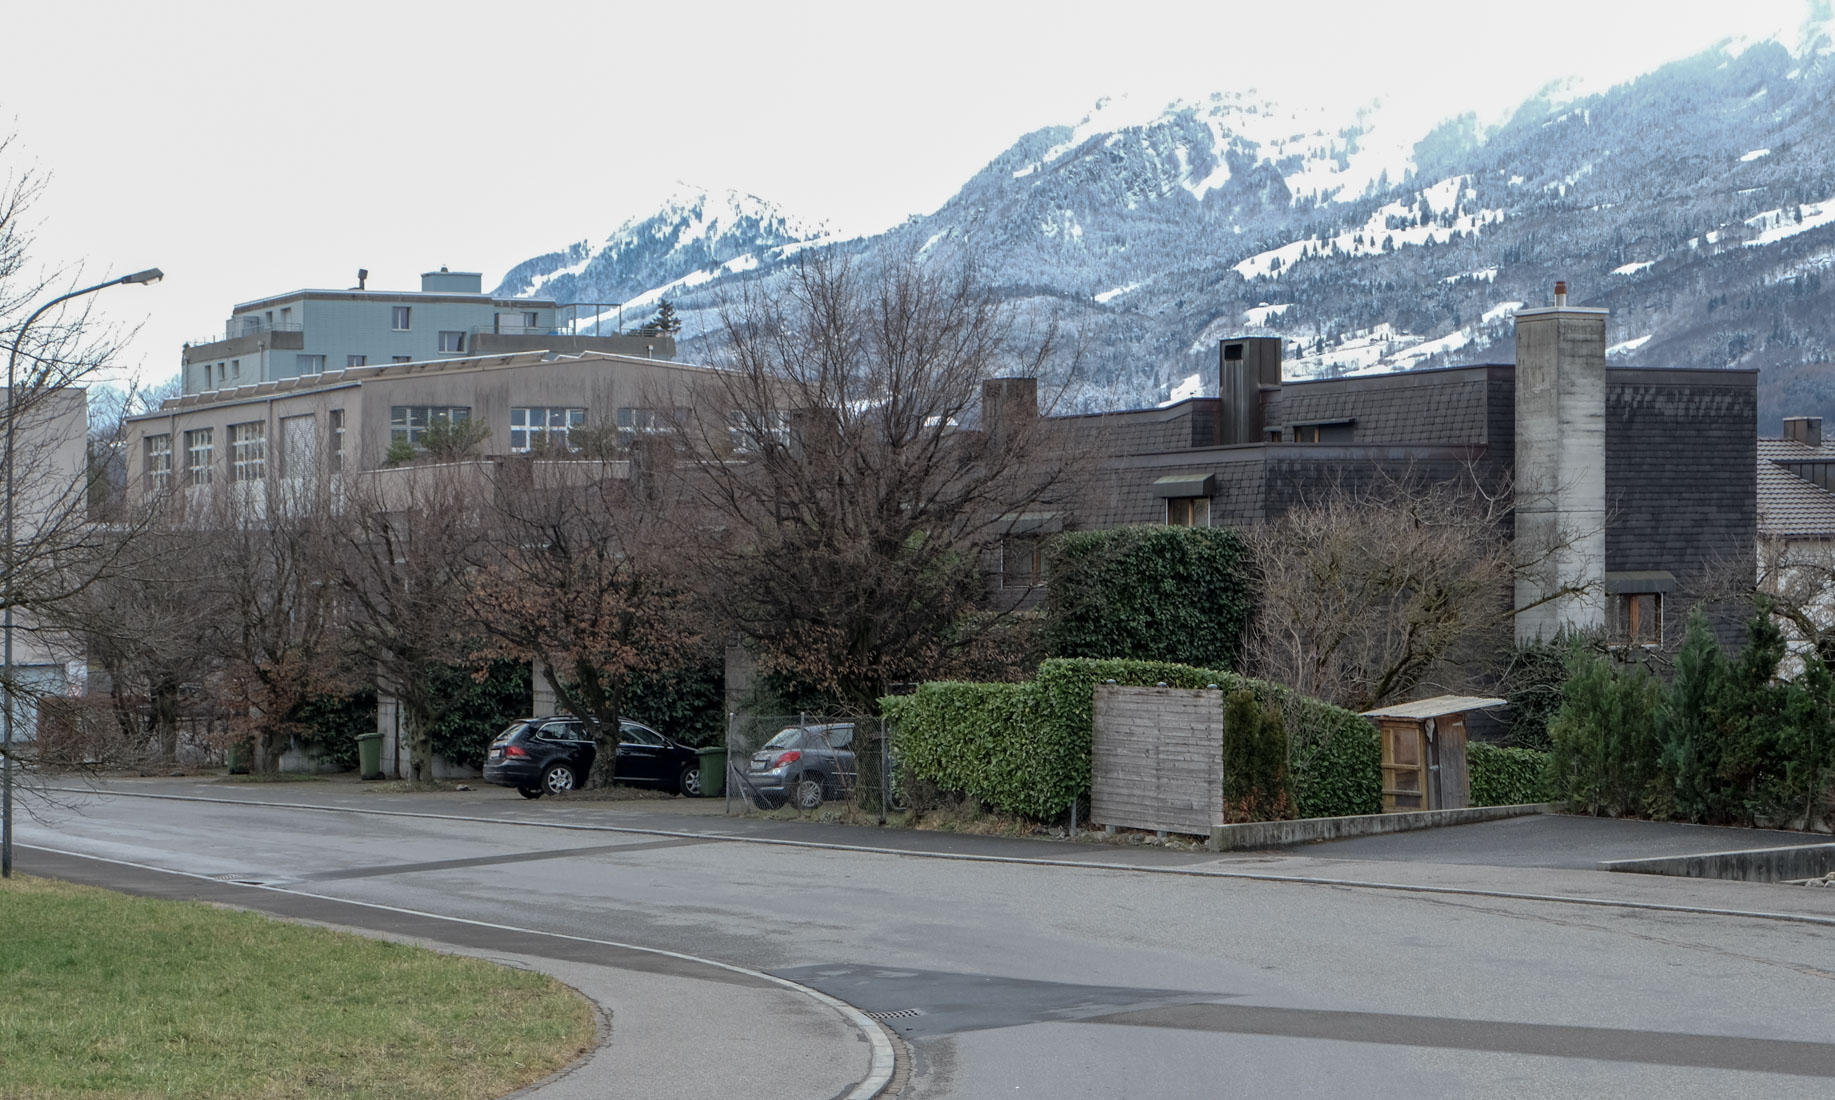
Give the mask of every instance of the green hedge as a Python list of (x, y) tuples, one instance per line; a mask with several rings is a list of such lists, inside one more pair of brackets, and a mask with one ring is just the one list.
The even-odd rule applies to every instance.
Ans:
[(1145, 525), (1064, 534), (1047, 542), (1045, 628), (1048, 651), (1057, 657), (1132, 658), (1226, 668), (1235, 667), (1252, 605), (1250, 554), (1240, 534), (1230, 529)]
[(1554, 797), (1549, 780), (1549, 753), (1537, 750), (1475, 742), (1467, 745), (1470, 788), (1470, 804), (1474, 806), (1494, 806), (1549, 802)]
[(1381, 811), (1379, 744), (1374, 726), (1360, 716), (1273, 685), (1227, 672), (1165, 662), (1068, 658), (1044, 661), (1033, 681), (1021, 684), (925, 683), (912, 695), (883, 698), (884, 713), (894, 722), (894, 745), (906, 775), (972, 796), (1000, 811), (1036, 818), (1054, 818), (1090, 791), (1094, 686), (1110, 680), (1122, 685), (1203, 688), (1213, 684), (1227, 692), (1247, 688), (1261, 704), (1280, 709), (1289, 735), (1292, 789), (1297, 816), (1315, 818)]

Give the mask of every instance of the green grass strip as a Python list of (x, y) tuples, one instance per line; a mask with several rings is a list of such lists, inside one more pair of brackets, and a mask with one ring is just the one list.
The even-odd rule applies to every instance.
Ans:
[(199, 903), (146, 899), (25, 876), (0, 881), (0, 1094), (15, 1100), (82, 1098), (484, 1098), (500, 1096), (563, 1067), (590, 1046), (594, 1030), (591, 1006), (578, 993), (545, 975)]

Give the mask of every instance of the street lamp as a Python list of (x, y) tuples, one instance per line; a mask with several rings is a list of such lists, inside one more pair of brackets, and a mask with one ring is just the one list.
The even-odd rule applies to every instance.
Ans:
[(163, 272), (156, 267), (69, 292), (47, 301), (28, 316), (15, 335), (8, 356), (4, 437), (4, 539), (0, 551), (0, 563), (4, 563), (4, 679), (0, 683), (5, 705), (0, 708), (0, 879), (11, 876), (13, 840), (13, 767), (12, 750), (15, 702), (14, 689), (14, 613), (16, 572), (14, 566), (16, 534), (15, 502), (16, 366), (21, 346), (31, 325), (47, 311), (63, 302), (117, 285), (147, 285), (163, 279)]

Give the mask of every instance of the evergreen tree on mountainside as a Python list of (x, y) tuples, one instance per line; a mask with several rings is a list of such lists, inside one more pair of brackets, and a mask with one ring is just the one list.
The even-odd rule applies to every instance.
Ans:
[(644, 324), (633, 330), (631, 334), (641, 336), (675, 335), (680, 332), (682, 326), (672, 303), (666, 299), (661, 299), (655, 313)]

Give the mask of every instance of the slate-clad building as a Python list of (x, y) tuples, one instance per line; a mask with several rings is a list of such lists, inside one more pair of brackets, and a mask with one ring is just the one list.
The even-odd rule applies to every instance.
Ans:
[[(1750, 570), (1756, 531), (1756, 370), (1606, 367), (1605, 310), (1569, 306), (1558, 284), (1556, 306), (1519, 312), (1517, 364), (1490, 364), (1330, 380), (1288, 381), (1281, 376), (1278, 338), (1223, 340), (1219, 357), (1219, 397), (1192, 398), (1167, 407), (1058, 419), (1070, 442), (1104, 454), (1089, 491), (1065, 524), (1088, 529), (1147, 522), (1244, 527), (1376, 477), (1439, 479), (1471, 476), (1513, 494), (1515, 536), (1525, 566), (1516, 601), (1539, 610), (1518, 616), (1518, 638), (1548, 637), (1565, 624), (1604, 629), (1627, 644), (1655, 644), (1680, 627), (1689, 606), (1740, 567)], [(1540, 576), (1530, 544), (1567, 546)], [(1715, 624), (1728, 643), (1739, 639), (1739, 624), (1730, 618)], [(1539, 605), (1550, 585), (1584, 590)]]

